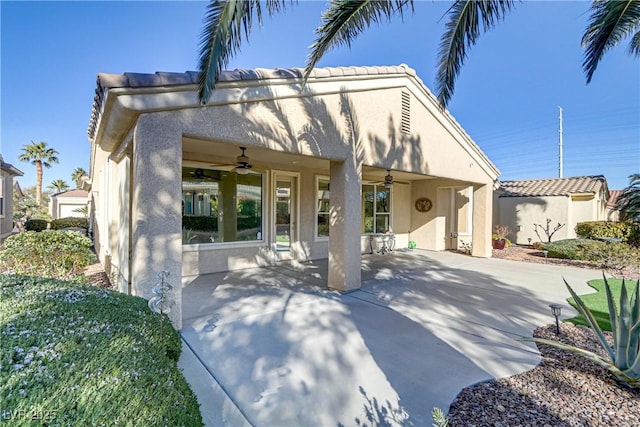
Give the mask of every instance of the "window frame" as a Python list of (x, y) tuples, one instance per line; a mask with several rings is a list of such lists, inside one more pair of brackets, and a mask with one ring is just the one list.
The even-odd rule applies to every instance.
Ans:
[[(251, 171), (250, 174), (261, 176), (261, 226), (261, 239), (249, 240), (242, 240), (226, 242), (183, 243), (182, 244), (182, 250), (188, 252), (206, 250), (212, 250), (249, 247), (259, 247), (267, 245), (267, 235), (265, 227), (267, 223), (268, 203), (267, 189), (269, 188), (269, 174), (265, 171)], [(206, 170), (229, 172), (228, 170), (209, 166), (209, 163), (203, 163), (192, 161), (183, 161), (181, 169), (185, 168), (199, 168)], [(183, 201), (184, 193), (184, 182), (181, 177), (181, 201)], [(181, 215), (181, 222), (184, 215), (183, 212)]]
[(314, 202), (315, 206), (314, 209), (315, 213), (314, 230), (314, 241), (319, 241), (324, 242), (328, 241), (330, 236), (322, 236), (318, 235), (318, 218), (320, 214), (325, 214), (329, 215), (330, 220), (330, 204), (329, 207), (329, 211), (325, 212), (319, 210), (319, 200), (318, 194), (320, 181), (326, 181), (330, 186), (330, 180), (329, 176), (323, 175), (316, 175), (315, 184), (315, 193)]
[[(373, 223), (372, 225), (373, 231), (367, 233), (364, 229), (364, 219), (365, 221), (364, 209), (362, 215), (361, 234), (365, 236), (384, 234), (385, 232), (380, 233), (376, 231), (377, 219), (377, 215), (384, 215), (388, 216), (389, 228), (388, 227), (389, 232), (393, 232), (393, 185), (389, 187), (385, 187), (384, 184), (378, 184), (370, 182), (363, 182), (361, 187), (368, 186), (373, 186), (373, 192), (374, 196), (373, 205)], [(389, 192), (389, 212), (378, 213), (377, 209), (378, 199), (378, 187), (388, 188)], [(361, 189), (361, 204), (364, 197), (364, 191)]]

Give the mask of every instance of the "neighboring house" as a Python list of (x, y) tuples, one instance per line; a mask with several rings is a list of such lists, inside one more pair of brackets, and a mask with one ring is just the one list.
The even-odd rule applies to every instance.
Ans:
[(81, 208), (87, 208), (88, 204), (88, 198), (89, 194), (87, 191), (80, 189), (73, 189), (51, 195), (49, 203), (49, 212), (52, 218), (55, 219), (69, 217), (84, 217), (86, 214), (76, 211)]
[(624, 190), (609, 190), (609, 198), (606, 204), (606, 220), (615, 222), (619, 221), (619, 211), (617, 208), (617, 202), (619, 198), (622, 194)]
[(501, 181), (499, 189), (495, 192), (494, 225), (499, 224), (509, 226), (512, 232), (509, 237), (513, 243), (526, 244), (530, 242), (547, 241), (546, 234), (538, 227), (540, 238), (535, 232), (535, 223), (545, 227), (549, 218), (551, 230), (559, 223), (565, 225), (553, 235), (553, 241), (576, 237), (575, 227), (579, 222), (607, 220), (606, 205), (609, 195), (606, 180), (603, 175), (578, 177), (509, 181)]
[(12, 165), (4, 162), (1, 153), (0, 156), (0, 242), (10, 235), (14, 227), (13, 224), (13, 201), (14, 177), (19, 176), (23, 176), (23, 172)]
[(420, 248), (435, 250), (455, 249), (472, 243), (472, 255), (485, 258), (491, 256), (492, 194), (499, 172), (450, 114), (443, 110), (413, 70), (403, 65), (386, 67), (346, 67), (315, 69), (302, 90), (302, 69), (260, 69), (223, 72), (210, 102), (202, 107), (197, 100), (197, 73), (99, 74), (91, 121), (88, 131), (91, 147), (90, 188), (91, 219), (97, 254), (121, 291), (149, 298), (159, 270), (169, 271), (177, 304), (170, 314), (177, 328), (181, 327), (181, 278), (184, 285), (195, 275), (274, 264), (281, 260), (303, 261), (328, 258), (328, 286), (344, 292), (361, 286), (361, 254), (369, 252), (370, 238), (377, 244), (387, 230), (396, 233), (396, 248), (406, 248), (410, 239)]

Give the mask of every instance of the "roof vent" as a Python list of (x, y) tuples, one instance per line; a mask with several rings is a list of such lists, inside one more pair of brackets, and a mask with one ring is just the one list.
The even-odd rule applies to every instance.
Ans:
[(411, 98), (410, 93), (403, 91), (401, 94), (401, 120), (400, 129), (402, 134), (407, 135), (411, 135), (410, 116), (411, 118), (410, 111), (410, 104)]

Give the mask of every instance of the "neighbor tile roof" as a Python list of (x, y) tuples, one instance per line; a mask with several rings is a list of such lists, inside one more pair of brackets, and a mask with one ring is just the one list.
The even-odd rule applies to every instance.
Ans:
[(617, 203), (618, 198), (620, 197), (623, 192), (623, 190), (610, 190), (609, 193), (609, 198), (607, 201), (607, 206), (611, 207), (615, 207)]
[[(118, 88), (140, 88), (197, 85), (199, 73), (195, 71), (187, 71), (183, 73), (157, 72), (153, 74), (143, 73), (133, 73), (127, 72), (120, 74), (98, 73), (97, 82), (89, 126), (87, 131), (90, 139), (93, 139), (102, 111), (104, 100), (109, 89)], [(316, 68), (312, 70), (310, 77), (316, 79), (346, 76), (385, 75), (409, 75), (419, 80), (415, 70), (404, 64), (396, 66), (360, 66)], [(224, 82), (276, 79), (302, 79), (304, 72), (304, 68), (279, 68), (271, 69), (258, 68), (254, 69), (238, 69), (230, 71), (221, 71), (219, 81)]]
[(500, 188), (503, 192), (499, 197), (525, 197), (548, 196), (568, 196), (573, 194), (588, 193), (598, 193), (604, 184), (606, 189), (606, 178), (602, 175), (590, 176), (528, 180), (500, 181)]
[(65, 191), (54, 194), (53, 195), (53, 196), (72, 197), (88, 197), (88, 192), (84, 190), (80, 189), (74, 189), (66, 191)]

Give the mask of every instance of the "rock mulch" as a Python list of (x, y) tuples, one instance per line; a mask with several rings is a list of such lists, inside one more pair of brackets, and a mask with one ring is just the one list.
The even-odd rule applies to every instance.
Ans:
[[(492, 250), (492, 257), (496, 258), (536, 263), (545, 263), (551, 265), (565, 265), (593, 269), (597, 271), (603, 271), (600, 267), (587, 261), (552, 258), (546, 258), (542, 250), (535, 249), (529, 246), (513, 245), (502, 250)], [(607, 276), (618, 277), (622, 277), (636, 281), (640, 278), (640, 266), (636, 265), (629, 265), (624, 268), (618, 269), (605, 269)], [(602, 277), (596, 274), (595, 278)]]
[[(542, 358), (541, 363), (535, 368), (522, 374), (481, 383), (463, 389), (452, 403), (449, 412), (450, 426), (478, 427), (482, 426), (501, 427), (517, 426), (566, 427), (604, 426), (631, 427), (640, 426), (640, 390), (620, 385), (609, 375), (608, 371), (583, 357), (546, 345), (538, 345)], [(555, 325), (547, 325), (535, 330), (534, 337), (553, 339), (605, 355), (591, 329), (563, 322), (559, 338), (555, 334)]]

